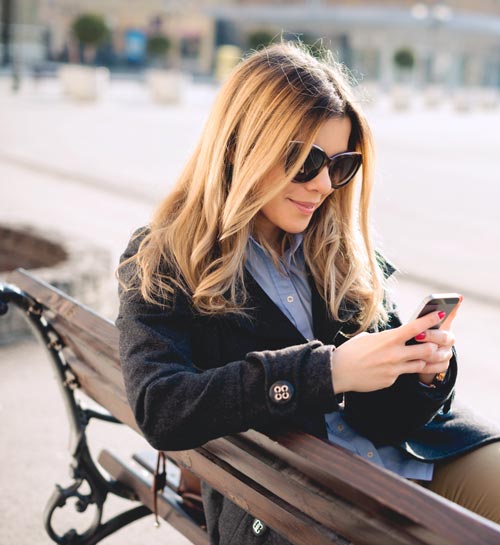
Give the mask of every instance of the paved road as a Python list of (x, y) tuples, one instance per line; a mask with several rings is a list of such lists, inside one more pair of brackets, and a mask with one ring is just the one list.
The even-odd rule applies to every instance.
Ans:
[[(488, 134), (500, 115), (477, 112), (458, 117), (445, 108), (435, 113), (419, 111), (394, 114), (382, 104), (369, 110), (380, 153), (375, 200), (375, 217), (385, 252), (397, 261), (406, 274), (400, 275), (393, 288), (404, 316), (408, 316), (423, 295), (440, 288), (463, 290), (468, 295), (456, 324), (461, 370), (458, 395), (500, 424), (500, 373), (498, 328), (500, 324), (499, 247), (500, 220), (496, 210), (500, 190), (495, 143)], [(155, 202), (168, 189), (196, 141), (216, 89), (206, 86), (189, 88), (184, 105), (164, 108), (152, 105), (138, 84), (124, 82), (114, 85), (107, 99), (95, 105), (74, 105), (62, 100), (53, 84), (42, 84), (37, 90), (27, 89), (18, 97), (6, 92), (6, 82), (0, 81), (0, 217), (5, 221), (28, 223), (65, 232), (108, 249), (115, 264), (132, 230), (148, 221)], [(28, 343), (0, 349), (0, 423), (3, 432), (0, 450), (0, 469), (3, 494), (0, 498), (0, 544), (32, 545), (49, 543), (41, 527), (41, 512), (54, 482), (66, 483), (66, 428), (62, 406), (44, 354), (36, 344)], [(148, 519), (105, 542), (124, 545), (166, 542), (176, 545), (186, 542), (165, 526), (157, 533)], [(142, 440), (131, 432), (100, 426), (92, 434), (97, 446), (111, 444), (119, 451), (142, 448)], [(116, 314), (116, 288), (109, 273), (109, 302), (103, 310), (111, 319)]]

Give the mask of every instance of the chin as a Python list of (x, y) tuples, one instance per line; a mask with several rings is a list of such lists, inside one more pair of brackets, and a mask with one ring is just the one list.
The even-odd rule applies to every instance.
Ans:
[(309, 224), (304, 225), (298, 226), (299, 225), (287, 226), (289, 227), (283, 229), (286, 233), (293, 234), (300, 234), (304, 232), (307, 228)]

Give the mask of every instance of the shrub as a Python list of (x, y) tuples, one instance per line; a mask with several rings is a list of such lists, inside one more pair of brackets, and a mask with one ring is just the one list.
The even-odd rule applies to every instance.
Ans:
[(274, 41), (274, 35), (267, 31), (263, 30), (258, 31), (248, 34), (248, 47), (252, 50), (256, 50), (269, 45)]
[(412, 69), (415, 64), (415, 58), (414, 54), (411, 49), (407, 48), (402, 48), (395, 52), (393, 59), (396, 66), (401, 69)]
[(149, 37), (147, 43), (147, 53), (150, 58), (155, 59), (159, 59), (164, 60), (169, 49), (170, 49), (171, 43), (168, 37), (162, 34), (156, 34)]
[(82, 14), (75, 19), (72, 25), (73, 32), (79, 42), (86, 46), (97, 46), (105, 41), (109, 36), (109, 30), (103, 17), (99, 15), (87, 13), (89, 14)]

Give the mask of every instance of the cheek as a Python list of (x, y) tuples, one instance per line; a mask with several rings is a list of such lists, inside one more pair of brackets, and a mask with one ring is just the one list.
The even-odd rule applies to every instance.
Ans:
[(280, 194), (267, 203), (261, 210), (264, 216), (271, 220), (283, 215), (284, 210), (286, 205), (286, 200), (284, 196)]

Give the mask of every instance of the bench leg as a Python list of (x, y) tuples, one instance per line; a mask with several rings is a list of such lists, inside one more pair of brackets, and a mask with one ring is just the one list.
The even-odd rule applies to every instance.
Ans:
[[(44, 514), (44, 524), (49, 537), (56, 543), (63, 545), (93, 545), (122, 527), (152, 512), (143, 505), (137, 506), (118, 515), (103, 523), (102, 518), (104, 505), (109, 493), (134, 501), (138, 501), (136, 494), (116, 481), (106, 479), (92, 460), (84, 434), (73, 457), (73, 462), (71, 466), (73, 482), (66, 488), (57, 485), (47, 503)], [(69, 499), (74, 499), (76, 512), (82, 513), (92, 506), (96, 509), (94, 517), (88, 528), (82, 533), (78, 533), (75, 529), (71, 529), (62, 535), (56, 532), (52, 523), (53, 516), (57, 509), (64, 509)], [(81, 491), (85, 484), (90, 490), (86, 492)]]
[(58, 508), (64, 507), (68, 498), (73, 497), (78, 497), (75, 493), (74, 485), (67, 488), (57, 486), (47, 505), (45, 515), (45, 528), (50, 538), (56, 543), (63, 545), (94, 545), (123, 527), (152, 513), (145, 505), (140, 505), (117, 515), (113, 517), (105, 523), (101, 523), (102, 505), (98, 509), (98, 514), (95, 521), (88, 530), (80, 535), (74, 528), (59, 536), (52, 527), (51, 521), (54, 511)]
[[(47, 503), (44, 514), (44, 522), (47, 533), (54, 542), (63, 545), (93, 545), (130, 523), (152, 513), (146, 506), (140, 505), (121, 513), (102, 523), (102, 515), (104, 503), (110, 490), (103, 489), (99, 487), (96, 488), (96, 483), (82, 477), (66, 488), (56, 484), (56, 488)], [(75, 529), (71, 529), (61, 535), (56, 532), (52, 525), (52, 517), (57, 509), (64, 508), (70, 498), (76, 499), (75, 509), (79, 512), (85, 512), (90, 505), (95, 505), (96, 513), (92, 522), (87, 530), (80, 534)], [(89, 494), (83, 494), (79, 490), (84, 483), (88, 484), (91, 490)], [(110, 489), (114, 483), (110, 482)]]

